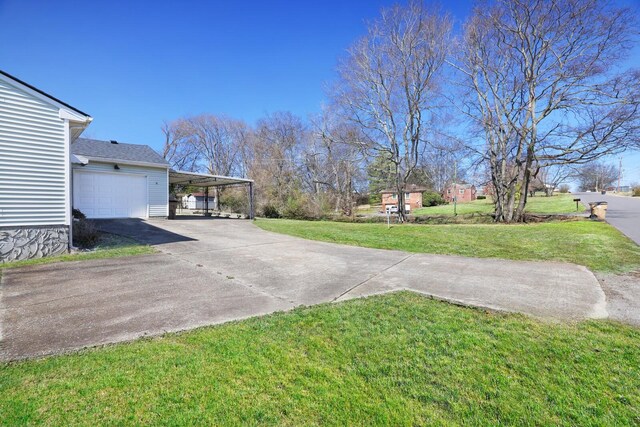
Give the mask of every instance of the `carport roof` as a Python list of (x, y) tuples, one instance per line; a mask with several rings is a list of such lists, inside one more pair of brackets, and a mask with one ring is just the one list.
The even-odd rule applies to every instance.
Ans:
[(169, 172), (169, 184), (194, 185), (204, 187), (210, 187), (223, 186), (237, 184), (244, 184), (251, 183), (254, 181), (249, 179), (214, 175), (191, 172), (183, 171), (178, 171), (171, 169)]

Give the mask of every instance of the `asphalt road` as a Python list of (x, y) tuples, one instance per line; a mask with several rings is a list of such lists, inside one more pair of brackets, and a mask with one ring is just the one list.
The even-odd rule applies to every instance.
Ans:
[(599, 193), (576, 193), (576, 197), (580, 199), (587, 207), (589, 202), (605, 201), (608, 202), (608, 208), (605, 220), (640, 245), (640, 198), (626, 197), (607, 194), (603, 195)]

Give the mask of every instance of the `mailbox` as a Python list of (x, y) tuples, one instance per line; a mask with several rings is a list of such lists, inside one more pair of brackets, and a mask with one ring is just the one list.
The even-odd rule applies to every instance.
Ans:
[(579, 198), (574, 198), (573, 201), (576, 202), (576, 211), (579, 211), (579, 202), (582, 200)]

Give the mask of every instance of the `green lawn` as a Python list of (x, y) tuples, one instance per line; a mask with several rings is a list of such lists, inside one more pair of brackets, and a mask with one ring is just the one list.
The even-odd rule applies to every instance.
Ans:
[[(538, 195), (527, 199), (526, 211), (530, 213), (547, 214), (563, 214), (576, 212), (576, 203), (571, 200), (576, 196), (569, 194), (559, 194), (549, 197)], [(461, 215), (478, 213), (483, 214), (491, 214), (495, 210), (491, 199), (470, 201), (469, 203), (457, 203), (457, 213)], [(427, 215), (454, 215), (454, 208), (453, 204), (443, 205), (423, 208), (415, 210), (413, 214), (418, 216)], [(584, 211), (584, 206), (580, 204), (579, 209)]]
[(119, 236), (108, 234), (103, 234), (98, 244), (93, 250), (89, 251), (27, 260), (5, 263), (0, 263), (0, 274), (3, 268), (10, 268), (53, 263), (68, 261), (76, 261), (93, 259), (110, 258), (148, 254), (157, 252), (153, 247), (146, 245), (142, 245), (131, 239)]
[(608, 224), (586, 220), (509, 225), (496, 224), (474, 225), (396, 225), (388, 229), (386, 224), (372, 223), (345, 223), (322, 221), (273, 220), (258, 219), (255, 224), (266, 230), (316, 240), (376, 248), (401, 250), (411, 252), (527, 260), (543, 260), (564, 261), (584, 265), (595, 271), (610, 272), (625, 272), (640, 268), (640, 247)]
[(519, 315), (490, 313), (451, 305), (406, 292), (336, 304), (319, 306), (183, 333), (61, 356), (0, 366), (0, 419), (3, 425), (279, 425), (620, 425), (640, 424), (640, 329), (604, 321), (595, 321), (576, 324), (547, 323)]

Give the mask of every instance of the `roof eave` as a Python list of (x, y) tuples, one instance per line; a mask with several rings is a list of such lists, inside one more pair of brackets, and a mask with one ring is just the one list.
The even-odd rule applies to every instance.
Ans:
[[(221, 186), (253, 183), (254, 181), (250, 179), (226, 176), (215, 175), (184, 171), (178, 171), (170, 168), (169, 173), (169, 182), (181, 185), (212, 186)], [(178, 177), (175, 175), (183, 175), (183, 177)]]
[(169, 169), (170, 166), (168, 164), (164, 164), (149, 162), (136, 161), (121, 159), (110, 158), (90, 156), (82, 154), (74, 154), (78, 158), (86, 159), (88, 163), (92, 162), (99, 163), (112, 163), (122, 165), (138, 166), (159, 168), (164, 169)]
[(42, 100), (60, 109), (62, 114), (68, 114), (75, 117), (75, 120), (70, 119), (68, 120), (83, 122), (91, 122), (91, 116), (76, 108), (29, 84), (12, 75), (0, 70), (0, 75), (22, 90), (37, 98)]

